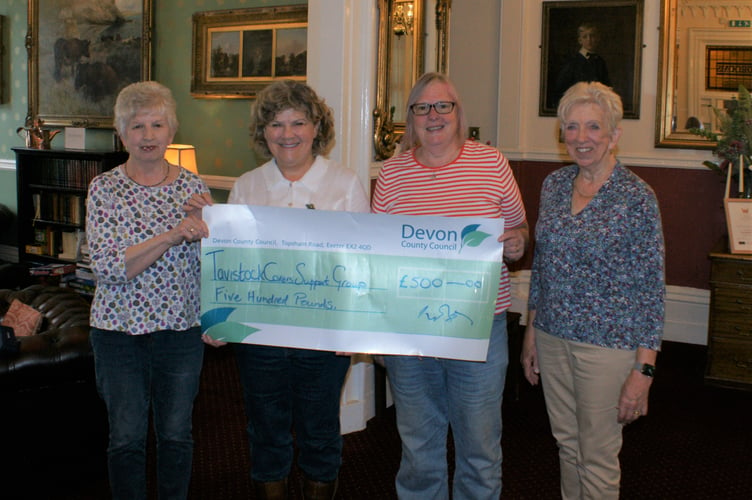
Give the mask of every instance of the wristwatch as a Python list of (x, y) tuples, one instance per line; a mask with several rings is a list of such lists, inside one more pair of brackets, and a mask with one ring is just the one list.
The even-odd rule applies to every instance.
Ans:
[(642, 374), (649, 377), (654, 377), (655, 371), (655, 366), (647, 363), (636, 362), (633, 368)]

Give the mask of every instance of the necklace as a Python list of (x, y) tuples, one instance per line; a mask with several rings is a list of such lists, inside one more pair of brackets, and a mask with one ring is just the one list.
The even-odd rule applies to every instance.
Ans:
[[(573, 181), (573, 187), (577, 194), (584, 198), (589, 199), (594, 198), (598, 192), (605, 182), (605, 180), (602, 182), (596, 181), (599, 185), (592, 194), (588, 194), (582, 191), (578, 185), (578, 180), (580, 177), (578, 174)], [(580, 184), (585, 181), (583, 180)]]
[(159, 185), (165, 182), (168, 178), (170, 169), (166, 161), (164, 162), (165, 170), (165, 175), (160, 181), (153, 184), (143, 184), (135, 180), (128, 172), (128, 164), (126, 161), (124, 169), (126, 176), (134, 182), (139, 185), (143, 187), (154, 187)]
[(592, 198), (597, 194), (597, 190), (595, 193), (589, 195), (582, 192), (575, 182), (573, 184), (574, 188), (578, 195), (579, 194), (581, 197), (586, 198)]

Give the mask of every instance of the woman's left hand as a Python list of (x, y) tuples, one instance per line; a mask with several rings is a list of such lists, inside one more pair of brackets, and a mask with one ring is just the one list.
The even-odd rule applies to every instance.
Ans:
[(649, 390), (653, 379), (640, 373), (636, 370), (632, 370), (622, 386), (618, 408), (618, 422), (624, 425), (631, 423), (640, 417), (648, 414), (648, 400)]
[(518, 260), (523, 256), (526, 249), (529, 236), (529, 233), (527, 223), (526, 223), (514, 228), (507, 230), (496, 240), (501, 243), (504, 243), (503, 256), (507, 261), (514, 262)]
[(182, 220), (175, 229), (179, 239), (176, 244), (184, 241), (189, 243), (198, 241), (209, 236), (209, 230), (207, 224), (202, 220), (194, 215), (191, 215)]
[(201, 209), (205, 206), (210, 206), (214, 204), (210, 193), (194, 193), (188, 201), (182, 206), (187, 215), (201, 218)]

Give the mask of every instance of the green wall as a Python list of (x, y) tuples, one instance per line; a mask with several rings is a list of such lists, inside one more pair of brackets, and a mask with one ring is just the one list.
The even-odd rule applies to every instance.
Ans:
[[(297, 4), (307, 4), (306, 0), (153, 0), (152, 78), (171, 88), (178, 104), (179, 129), (175, 138), (175, 143), (186, 143), (195, 145), (201, 174), (237, 176), (260, 163), (250, 148), (248, 125), (250, 99), (194, 99), (190, 94), (192, 31), (192, 14), (196, 12)], [(28, 105), (27, 89), (28, 71), (25, 37), (27, 30), (27, 0), (3, 0), (0, 4), (0, 15), (5, 16), (3, 27), (3, 43), (5, 48), (2, 65), (5, 100), (0, 105), (0, 159), (14, 160), (13, 147), (22, 146), (22, 141), (16, 134), (16, 129), (24, 124)], [(16, 210), (15, 189), (4, 188), (15, 183), (14, 171), (0, 170), (0, 202)], [(111, 147), (111, 130), (87, 130), (86, 146), (97, 148)], [(53, 148), (63, 148), (64, 139), (61, 133), (52, 143)]]

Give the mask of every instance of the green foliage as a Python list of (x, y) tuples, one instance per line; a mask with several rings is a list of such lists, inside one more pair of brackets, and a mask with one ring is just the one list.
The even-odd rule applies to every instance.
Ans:
[(744, 156), (745, 165), (749, 165), (752, 151), (752, 98), (749, 91), (740, 84), (738, 98), (736, 102), (736, 107), (728, 111), (713, 108), (713, 112), (718, 120), (720, 133), (705, 129), (693, 128), (689, 129), (690, 133), (706, 138), (717, 143), (713, 154), (720, 159), (718, 163), (708, 161), (702, 162), (705, 166), (721, 174), (725, 174), (726, 170), (729, 166), (738, 165), (740, 155)]

